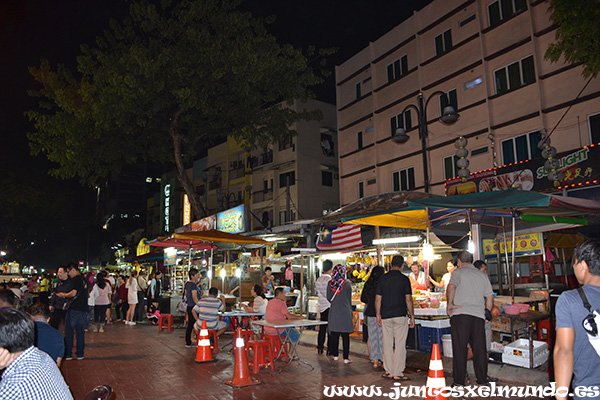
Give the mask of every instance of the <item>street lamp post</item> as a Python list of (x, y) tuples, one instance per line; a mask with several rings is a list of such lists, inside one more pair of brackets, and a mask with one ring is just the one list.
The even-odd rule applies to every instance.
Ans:
[[(430, 95), (428, 99), (424, 101), (422, 92), (419, 92), (418, 97), (418, 107), (412, 104), (407, 105), (402, 112), (402, 116), (407, 109), (414, 109), (417, 114), (418, 128), (419, 135), (421, 139), (423, 161), (424, 177), (424, 189), (426, 193), (429, 193), (429, 177), (428, 170), (427, 147), (427, 139), (428, 135), (426, 109), (431, 99), (436, 95), (443, 95), (447, 98), (447, 94), (441, 91), (436, 91)], [(457, 113), (454, 107), (447, 100), (447, 104), (444, 108), (441, 117), (438, 119), (445, 124), (452, 124), (458, 120), (460, 116)], [(397, 128), (392, 138), (393, 141), (400, 144), (406, 143), (409, 139), (404, 128)]]

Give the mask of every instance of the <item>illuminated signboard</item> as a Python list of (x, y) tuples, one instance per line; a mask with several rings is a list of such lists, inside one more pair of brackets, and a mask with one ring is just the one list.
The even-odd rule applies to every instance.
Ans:
[(454, 178), (445, 181), (447, 196), (471, 193), (505, 190), (514, 187), (521, 190), (541, 192), (597, 185), (600, 180), (600, 168), (597, 163), (600, 156), (600, 144), (582, 147), (581, 149), (558, 154), (555, 158), (559, 160), (559, 169), (563, 175), (562, 181), (550, 181), (547, 177), (548, 173), (544, 167), (545, 159), (537, 159), (524, 161), (473, 173), (463, 182), (461, 178)]
[(174, 265), (176, 264), (177, 256), (177, 249), (175, 248), (169, 247), (171, 248), (165, 248), (164, 253), (164, 265)]
[(189, 201), (188, 196), (187, 194), (184, 194), (183, 199), (183, 225), (188, 225), (191, 221), (191, 205)]
[(164, 231), (169, 233), (170, 229), (170, 189), (171, 185), (167, 183), (164, 187)]
[(147, 239), (146, 238), (142, 238), (139, 242), (136, 249), (136, 256), (138, 256), (146, 254), (150, 252), (150, 246), (145, 243), (145, 242)]
[[(531, 233), (533, 234), (517, 235), (515, 238), (515, 242), (516, 246), (515, 251), (515, 256), (524, 255), (529, 255), (542, 254), (541, 242), (539, 233)], [(510, 254), (512, 254), (512, 237), (507, 237), (506, 242), (506, 247), (503, 239), (497, 242), (493, 239), (483, 239), (484, 255), (487, 257), (497, 257), (498, 245), (500, 246), (500, 252), (503, 257), (507, 251)]]
[(245, 216), (246, 207), (245, 205), (241, 205), (234, 208), (221, 212), (217, 214), (217, 229), (224, 232), (231, 233), (241, 233), (246, 231), (246, 214)]

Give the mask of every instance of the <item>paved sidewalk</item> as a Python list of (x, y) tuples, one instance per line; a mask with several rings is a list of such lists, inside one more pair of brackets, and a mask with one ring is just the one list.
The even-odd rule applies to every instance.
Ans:
[[(82, 400), (96, 385), (105, 384), (111, 386), (115, 393), (113, 400), (141, 399), (146, 400), (228, 399), (245, 400), (264, 399), (285, 400), (330, 398), (323, 394), (324, 386), (379, 386), (383, 395), (375, 398), (388, 398), (394, 387), (394, 382), (381, 377), (382, 370), (373, 368), (366, 356), (366, 344), (353, 337), (351, 344), (351, 357), (353, 363), (346, 365), (341, 360), (336, 362), (325, 356), (318, 356), (315, 348), (316, 332), (307, 330), (303, 336), (303, 342), (299, 349), (300, 356), (312, 365), (314, 369), (296, 362), (289, 364), (277, 360), (275, 372), (264, 368), (255, 376), (262, 384), (239, 389), (228, 386), (223, 381), (232, 379), (234, 366), (233, 356), (227, 352), (230, 346), (216, 356), (216, 361), (212, 363), (198, 364), (194, 362), (195, 349), (184, 347), (184, 329), (175, 329), (172, 333), (165, 330), (159, 333), (156, 326), (145, 324), (126, 326), (121, 323), (106, 327), (104, 333), (86, 333), (85, 360), (63, 361), (62, 372), (76, 400)], [(402, 385), (425, 385), (428, 371), (429, 354), (409, 351), (406, 374), (411, 380)], [(515, 375), (521, 377), (521, 384), (538, 384), (531, 378), (532, 371), (514, 367), (505, 367), (505, 371), (516, 371)], [(451, 384), (451, 359), (444, 359), (447, 384)], [(494, 374), (492, 365), (489, 375), (501, 377), (501, 384), (520, 383), (512, 380), (504, 381), (506, 373)], [(231, 342), (231, 336), (225, 335), (219, 342), (220, 347)], [(374, 398), (373, 396), (350, 396), (337, 398)]]
[[(336, 362), (326, 356), (318, 356), (315, 349), (304, 346), (299, 347), (300, 356), (315, 367), (313, 371), (307, 366), (294, 362), (288, 365), (281, 361), (276, 361), (276, 370), (262, 369), (256, 376), (263, 384), (242, 389), (229, 387), (223, 382), (233, 378), (233, 356), (225, 351), (219, 352), (214, 363), (198, 364), (194, 362), (195, 349), (184, 347), (184, 329), (175, 329), (172, 333), (164, 330), (160, 334), (156, 326), (141, 324), (130, 326), (116, 323), (106, 327), (104, 333), (86, 333), (85, 360), (64, 361), (61, 369), (76, 400), (80, 400), (97, 385), (104, 384), (110, 385), (116, 393), (115, 400), (142, 399), (146, 400), (227, 399), (276, 399), (287, 400), (328, 398), (322, 394), (324, 385), (373, 385), (382, 387), (382, 391), (389, 391), (394, 382), (381, 378), (382, 370), (375, 370), (366, 358), (354, 357), (354, 363), (346, 365), (341, 360)], [(416, 385), (425, 385), (426, 373), (409, 369), (410, 383)], [(219, 343), (220, 347), (231, 341), (231, 336), (225, 336)]]

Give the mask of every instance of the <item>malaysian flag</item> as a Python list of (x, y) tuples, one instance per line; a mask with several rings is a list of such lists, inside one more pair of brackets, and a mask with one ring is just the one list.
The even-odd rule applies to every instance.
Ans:
[(325, 225), (321, 226), (317, 243), (317, 248), (324, 251), (328, 251), (351, 250), (358, 249), (363, 247), (361, 236), (361, 232), (360, 225), (346, 225), (342, 224), (337, 226)]

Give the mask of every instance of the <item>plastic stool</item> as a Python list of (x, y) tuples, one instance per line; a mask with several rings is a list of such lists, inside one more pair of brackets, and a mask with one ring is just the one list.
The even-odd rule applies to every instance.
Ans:
[[(273, 360), (274, 351), (271, 343), (266, 340), (258, 340), (254, 341), (248, 341), (246, 345), (246, 356), (249, 361), (249, 365), (253, 366), (253, 373), (258, 373), (260, 368), (264, 366), (266, 367), (270, 366), (272, 371), (274, 371), (274, 358)], [(252, 360), (249, 359), (249, 354), (251, 348), (253, 352)], [(268, 354), (268, 360), (267, 357), (267, 352)]]
[(212, 336), (213, 340), (214, 347), (213, 347), (215, 351), (215, 354), (218, 354), (219, 350), (218, 349), (218, 342), (217, 331), (215, 330), (208, 330), (208, 334), (209, 338)]
[(283, 345), (281, 337), (278, 335), (271, 335), (265, 334), (264, 336), (266, 340), (270, 343), (271, 348), (273, 351), (273, 359), (279, 358), (283, 356), (287, 363), (289, 360), (287, 350), (288, 349), (285, 349), (283, 351), (281, 355), (280, 353)]
[(547, 342), (549, 346), (550, 345), (551, 337), (550, 325), (550, 321), (551, 320), (547, 319), (546, 320), (542, 320), (537, 323), (537, 340)]
[(255, 339), (253, 331), (248, 329), (244, 329), (242, 330), (241, 331), (241, 337), (244, 339), (244, 343), (247, 343)]
[(158, 329), (159, 333), (162, 329), (168, 329), (170, 333), (173, 329), (173, 318), (172, 314), (161, 314), (159, 318), (159, 325)]

